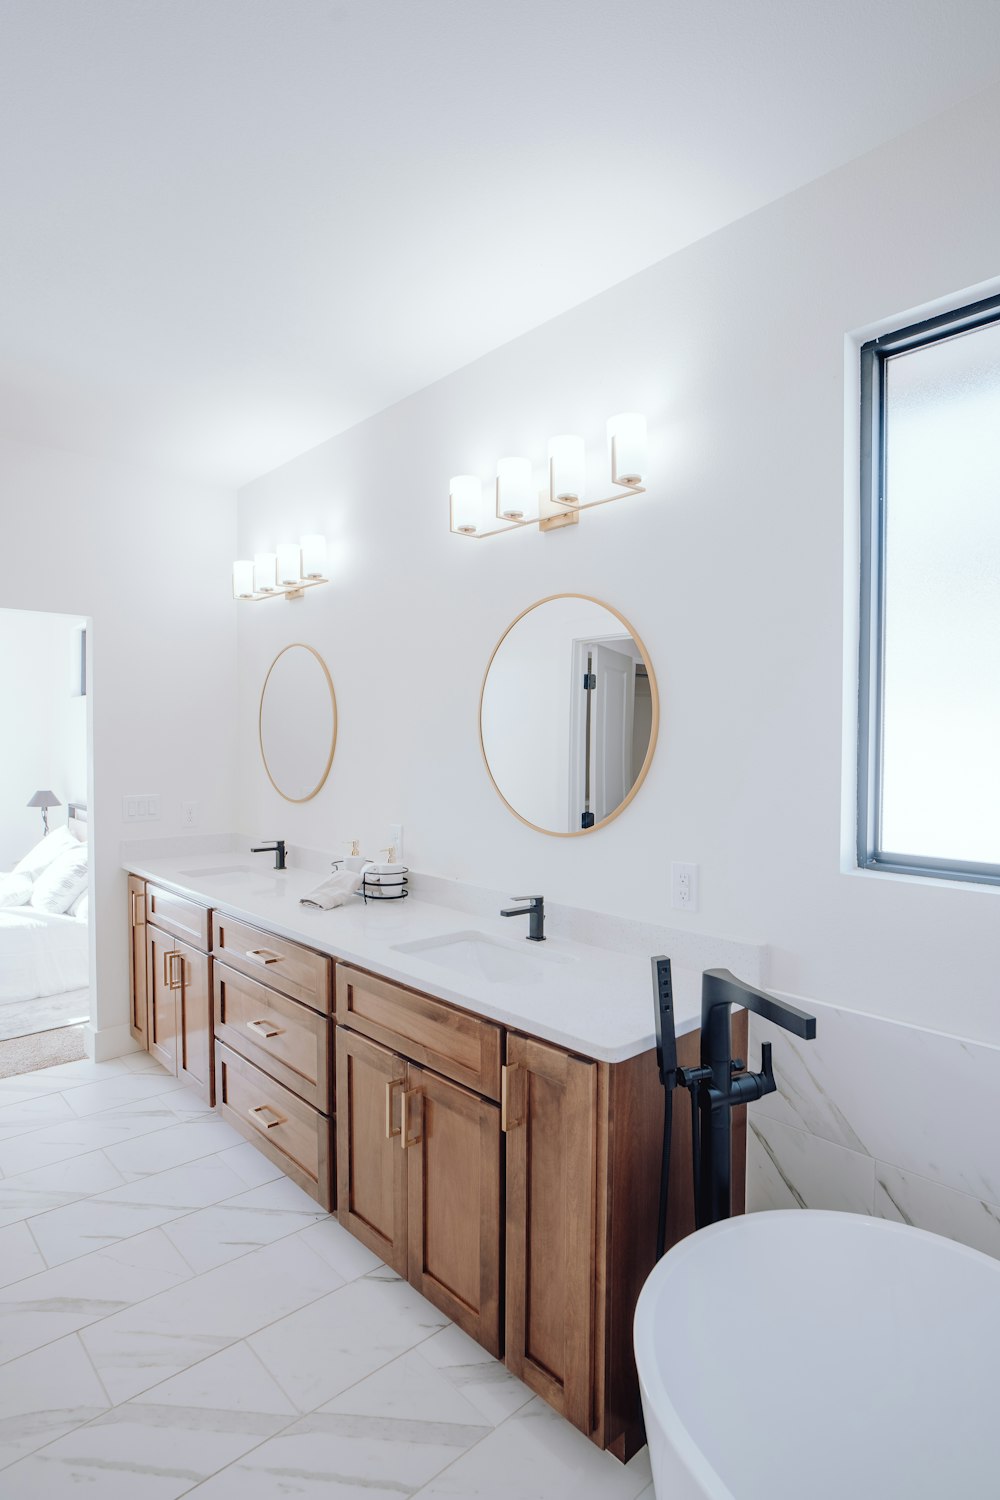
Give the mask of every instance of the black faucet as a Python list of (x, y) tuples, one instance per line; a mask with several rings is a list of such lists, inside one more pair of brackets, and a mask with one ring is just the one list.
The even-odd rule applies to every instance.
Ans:
[(544, 941), (544, 899), (541, 895), (510, 898), (516, 901), (529, 903), (528, 904), (503, 910), (499, 913), (503, 917), (513, 917), (527, 914), (529, 918), (529, 931), (527, 935), (527, 940), (537, 942)]
[(695, 1140), (696, 1222), (698, 1228), (731, 1216), (731, 1109), (775, 1091), (770, 1042), (762, 1044), (762, 1070), (760, 1074), (743, 1073), (744, 1061), (732, 1059), (731, 1006), (742, 1006), (807, 1041), (816, 1038), (816, 1019), (769, 994), (749, 986), (723, 968), (703, 972), (701, 1027), (701, 1067), (681, 1071), (681, 1081), (698, 1097), (701, 1145)]
[(277, 840), (269, 843), (251, 848), (250, 853), (267, 852), (275, 852), (275, 860), (274, 869), (283, 871), (286, 867), (286, 846), (284, 840)]

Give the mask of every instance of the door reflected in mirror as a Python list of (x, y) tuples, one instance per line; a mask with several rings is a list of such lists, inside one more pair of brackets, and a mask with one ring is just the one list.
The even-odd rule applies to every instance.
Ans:
[(627, 620), (611, 607), (583, 595), (560, 595), (539, 602), (516, 618), (493, 653), (484, 681), (480, 711), (481, 741), (486, 764), (497, 791), (516, 816), (538, 830), (562, 837), (592, 831), (611, 821), (632, 800), (647, 772), (658, 733), (659, 703), (654, 672), (646, 650)]
[(259, 744), (264, 767), (273, 786), (289, 802), (305, 802), (316, 796), (325, 782), (333, 759), (337, 733), (336, 701), (331, 676), (321, 656), (310, 646), (298, 643), (286, 647), (273, 661), (262, 688), (259, 711)]

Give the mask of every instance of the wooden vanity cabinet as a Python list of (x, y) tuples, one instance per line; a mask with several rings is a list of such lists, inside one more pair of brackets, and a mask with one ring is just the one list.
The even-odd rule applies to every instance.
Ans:
[(212, 1058), (210, 960), (208, 956), (147, 923), (147, 982), (149, 1001), (149, 1050), (169, 1071), (188, 1080), (209, 1103), (214, 1103)]
[[(505, 1362), (513, 1372), (596, 1443), (627, 1462), (645, 1442), (631, 1327), (639, 1293), (655, 1262), (663, 1109), (663, 1092), (653, 1050), (615, 1065), (578, 1058), (560, 1047), (508, 1032), (502, 1086), (506, 1150), (505, 1236), (506, 1270)], [(694, 1205), (689, 1095), (678, 1089), (674, 1101), (667, 1245), (671, 1246), (694, 1228)], [(745, 1198), (745, 1109), (733, 1111), (733, 1212), (742, 1212)], [(699, 1062), (700, 1032), (678, 1038), (679, 1065), (693, 1068)], [(733, 1017), (733, 1048), (746, 1056), (746, 1012)]]
[(594, 1424), (595, 1289), (598, 1214), (597, 1195), (598, 1064), (581, 1060), (552, 1045), (509, 1033), (503, 1078), (503, 1124), (506, 1137), (506, 1362), (508, 1367), (579, 1428), (589, 1434)]
[(333, 1142), (335, 1133), (332, 1064), (333, 1048), (331, 958), (301, 945), (215, 911), (212, 918), (214, 1010), (217, 1101), (224, 1117), (328, 1211), (334, 1209)]
[[(149, 1051), (172, 1073), (187, 1080), (208, 1103), (214, 1103), (214, 1079), (211, 975), (211, 958), (208, 952), (209, 910), (166, 890), (147, 884), (145, 890), (145, 981), (147, 1021), (146, 1042)], [(129, 903), (135, 909), (132, 890)]]
[[(491, 1353), (501, 1353), (501, 1138), (499, 1105), (385, 1045), (337, 1025), (338, 1211), (339, 1221)], [(425, 1056), (442, 1047), (444, 1065), (466, 1072), (483, 1039), (465, 1045), (472, 1033), (459, 1027), (460, 1058), (444, 1037), (426, 1030), (428, 1017), (419, 1004), (401, 1029), (419, 1026)], [(338, 1021), (355, 996), (367, 990), (370, 977), (339, 967), (337, 982)], [(376, 980), (385, 1006), (406, 1010), (408, 991)], [(463, 1021), (475, 1019), (453, 1011)]]
[(143, 1048), (147, 1048), (147, 1014), (145, 882), (139, 877), (128, 875), (128, 890), (130, 943), (129, 950), (129, 976), (130, 1032)]

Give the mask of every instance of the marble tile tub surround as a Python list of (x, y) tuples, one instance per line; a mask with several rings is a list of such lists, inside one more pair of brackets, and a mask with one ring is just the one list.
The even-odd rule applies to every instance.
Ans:
[(208, 1500), (251, 1500), (358, 1495), (544, 1500), (652, 1500), (646, 1450), (625, 1467), (600, 1451), (378, 1260), (146, 1053), (103, 1063), (80, 1062), (0, 1082), (0, 1494), (7, 1500), (99, 1495), (102, 1500), (173, 1500), (194, 1492)]
[[(675, 1011), (678, 1035), (698, 1026), (702, 969), (726, 966), (753, 984), (766, 980), (766, 948), (546, 903), (546, 943), (534, 953), (539, 972), (498, 983), (438, 965), (420, 953), (399, 952), (399, 945), (472, 928), (527, 953), (524, 928), (498, 916), (512, 894), (414, 873), (406, 901), (364, 903), (358, 899), (328, 912), (302, 907), (298, 899), (316, 884), (317, 872), (293, 859), (286, 871), (276, 872), (266, 857), (246, 854), (250, 843), (234, 840), (231, 858), (221, 858), (218, 851), (158, 857), (141, 856), (125, 845), (123, 867), (261, 928), (308, 945), (465, 1008), (598, 1060), (619, 1062), (648, 1050), (655, 1041), (650, 956), (664, 951), (673, 958)], [(224, 873), (227, 865), (247, 867), (233, 874)]]
[(800, 1206), (876, 1214), (939, 1233), (1000, 1257), (1000, 1155), (996, 1148), (995, 1109), (1000, 1093), (1000, 1048), (839, 1008), (788, 997), (818, 1016), (816, 1040), (803, 1042), (752, 1015), (750, 1019), (750, 1066), (758, 1067), (761, 1041), (771, 1041), (778, 1091), (751, 1106), (748, 1143), (748, 1206), (751, 1210)]

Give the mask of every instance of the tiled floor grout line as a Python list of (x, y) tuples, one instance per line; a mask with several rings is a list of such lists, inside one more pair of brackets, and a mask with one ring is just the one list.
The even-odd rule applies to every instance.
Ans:
[[(318, 1406), (304, 1412), (300, 1411), (287, 1423), (274, 1433), (262, 1438), (260, 1442), (248, 1449), (237, 1458), (219, 1467), (210, 1474), (206, 1474), (180, 1496), (176, 1500), (183, 1500), (183, 1496), (191, 1494), (195, 1490), (229, 1468), (236, 1468), (244, 1462), (246, 1458), (268, 1443), (288, 1433), (290, 1429), (309, 1417), (319, 1413), (321, 1407), (327, 1405), (329, 1400), (338, 1399), (353, 1389), (392, 1364), (398, 1359), (417, 1350), (442, 1330), (436, 1329), (416, 1344), (407, 1349), (400, 1352), (352, 1382), (326, 1401), (320, 1402)], [(278, 1387), (289, 1401), (293, 1400), (276, 1375), (268, 1369), (259, 1356), (250, 1346), (248, 1340), (262, 1330), (257, 1330), (254, 1335), (248, 1335), (244, 1340), (236, 1342), (246, 1342), (248, 1350), (257, 1361), (266, 1374)], [(488, 1421), (484, 1418), (482, 1425), (489, 1427), (489, 1430), (483, 1437), (456, 1456), (456, 1460), (449, 1461), (445, 1468), (451, 1467), (451, 1463), (470, 1452), (492, 1432), (497, 1429), (489, 1426)], [(412, 1492), (407, 1496), (407, 1500), (416, 1500), (416, 1492)], [(345, 1287), (354, 1283), (344, 1282)], [(363, 1279), (363, 1277), (356, 1277), (354, 1281)], [(444, 1473), (444, 1468), (438, 1473)], [(497, 1427), (503, 1424), (498, 1422)], [(428, 1483), (434, 1482), (432, 1478)]]

